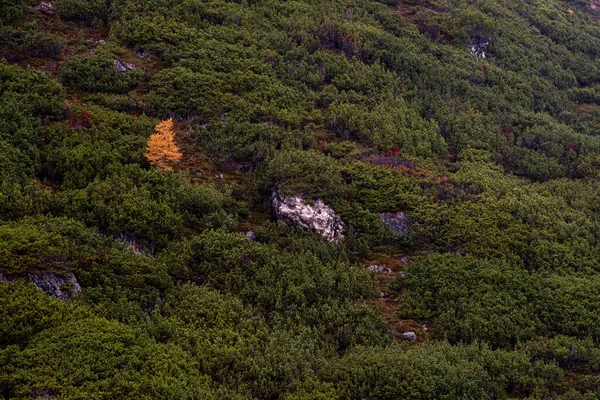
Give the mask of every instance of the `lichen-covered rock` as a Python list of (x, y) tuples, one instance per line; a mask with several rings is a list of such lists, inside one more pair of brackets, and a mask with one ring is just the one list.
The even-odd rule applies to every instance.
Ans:
[(137, 67), (133, 64), (128, 63), (121, 60), (114, 59), (113, 62), (114, 67), (117, 72), (122, 73), (129, 71), (130, 71), (136, 68)]
[(402, 339), (405, 340), (409, 341), (414, 342), (417, 340), (417, 336), (415, 332), (411, 331), (406, 332), (402, 333)]
[(472, 54), (476, 55), (480, 59), (485, 59), (486, 57), (485, 51), (489, 45), (490, 39), (489, 37), (474, 36), (476, 37), (471, 38), (471, 44), (469, 48)]
[(400, 211), (401, 212), (389, 213), (384, 213), (378, 214), (384, 223), (393, 234), (396, 237), (408, 237), (410, 234), (410, 229), (409, 220), (405, 213)]
[(59, 299), (64, 300), (81, 291), (81, 287), (72, 272), (63, 272), (59, 274), (51, 272), (30, 272), (27, 277), (27, 280), (32, 283), (39, 289), (43, 291), (47, 294), (55, 297)]
[(273, 211), (277, 218), (285, 222), (290, 225), (303, 227), (314, 231), (328, 241), (333, 242), (338, 242), (344, 239), (345, 230), (343, 222), (337, 213), (320, 199), (315, 200), (313, 203), (309, 203), (299, 196), (292, 196), (284, 195), (278, 192), (274, 192), (271, 199)]

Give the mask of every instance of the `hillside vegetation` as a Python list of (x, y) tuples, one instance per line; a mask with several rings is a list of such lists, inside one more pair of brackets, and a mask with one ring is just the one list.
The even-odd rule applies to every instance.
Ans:
[[(600, 398), (600, 22), (600, 2), (593, 0), (118, 0), (0, 0), (0, 396), (6, 399), (526, 399), (590, 400)], [(311, 230), (277, 219), (272, 199), (301, 199), (306, 209), (324, 204), (343, 221), (343, 234), (330, 242)], [(51, 296), (39, 281), (66, 282)], [(389, 218), (403, 221), (400, 230), (389, 229)]]

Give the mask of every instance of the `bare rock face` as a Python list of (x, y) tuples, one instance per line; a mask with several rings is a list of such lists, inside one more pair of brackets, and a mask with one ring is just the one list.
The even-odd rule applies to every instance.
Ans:
[(405, 213), (400, 211), (395, 213), (384, 213), (378, 214), (384, 223), (393, 234), (397, 237), (407, 237), (410, 235), (409, 224), (409, 220)]
[(472, 54), (476, 55), (480, 59), (485, 59), (486, 57), (485, 51), (489, 45), (490, 39), (489, 37), (476, 36), (471, 38), (471, 44), (469, 48)]
[(48, 295), (54, 296), (59, 299), (64, 300), (81, 291), (81, 287), (71, 271), (59, 274), (50, 272), (33, 272), (28, 274), (27, 280), (35, 285), (39, 289), (43, 291)]
[(290, 196), (284, 195), (278, 192), (274, 192), (271, 199), (273, 210), (277, 218), (282, 220), (290, 225), (297, 226), (312, 230), (330, 242), (338, 242), (344, 239), (344, 226), (342, 220), (332, 208), (325, 204), (322, 200), (318, 199), (311, 204), (307, 203), (304, 199), (299, 196)]
[(136, 68), (137, 67), (133, 64), (128, 63), (121, 60), (114, 59), (113, 62), (114, 67), (117, 72), (122, 73), (132, 70)]
[(131, 233), (127, 231), (122, 231), (115, 237), (118, 239), (136, 254), (141, 255), (147, 252), (151, 255), (155, 254), (154, 253), (154, 247), (150, 244), (140, 239)]

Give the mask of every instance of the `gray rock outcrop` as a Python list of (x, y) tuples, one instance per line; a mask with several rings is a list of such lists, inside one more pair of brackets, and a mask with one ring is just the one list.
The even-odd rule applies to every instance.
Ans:
[(121, 60), (114, 59), (113, 62), (114, 67), (117, 72), (122, 73), (129, 71), (130, 71), (136, 68), (137, 67), (133, 64), (128, 63)]
[(480, 59), (485, 59), (486, 57), (485, 51), (489, 45), (490, 39), (489, 37), (476, 36), (471, 38), (471, 44), (469, 48), (472, 54), (476, 55)]
[(406, 332), (402, 333), (401, 338), (408, 341), (414, 342), (417, 340), (417, 336), (415, 332), (411, 331)]
[(302, 197), (284, 195), (278, 192), (274, 192), (271, 199), (274, 214), (279, 219), (293, 226), (300, 226), (304, 228), (312, 230), (330, 242), (338, 242), (344, 239), (345, 232), (343, 222), (337, 213), (329, 206), (325, 204), (322, 200), (318, 199), (311, 203), (306, 202)]
[(389, 213), (384, 213), (378, 214), (384, 223), (393, 234), (396, 237), (408, 237), (410, 234), (410, 227), (409, 220), (405, 213), (400, 211), (401, 212)]
[[(37, 289), (41, 290), (50, 296), (53, 296), (61, 300), (65, 300), (81, 291), (81, 287), (73, 273), (70, 271), (55, 272), (41, 271), (32, 271), (27, 274), (26, 280), (34, 285)], [(0, 281), (14, 281), (20, 278), (16, 276), (7, 275), (0, 270)]]
[(59, 299), (64, 300), (81, 291), (81, 287), (72, 272), (65, 272), (60, 274), (48, 272), (34, 272), (28, 274), (27, 280), (32, 283), (39, 289), (43, 291), (47, 294), (55, 297)]
[[(43, 291), (48, 295), (56, 297), (59, 299), (64, 300), (81, 291), (81, 287), (72, 272), (68, 271), (59, 273), (40, 271), (27, 273), (26, 280), (31, 283), (37, 288)], [(19, 278), (15, 276), (7, 275), (0, 270), (0, 281), (14, 281)]]

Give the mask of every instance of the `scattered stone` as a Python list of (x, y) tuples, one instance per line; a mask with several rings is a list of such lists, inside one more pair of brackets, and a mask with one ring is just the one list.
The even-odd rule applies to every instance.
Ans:
[(407, 256), (403, 256), (400, 258), (400, 262), (404, 265), (408, 265), (408, 262), (409, 260)]
[(246, 233), (246, 236), (249, 240), (254, 241), (256, 240), (256, 236), (255, 232), (251, 231), (250, 231)]
[(417, 340), (417, 336), (415, 332), (411, 331), (407, 331), (409, 332), (404, 332), (401, 337), (403, 340), (407, 340), (413, 342), (414, 342)]
[(404, 212), (400, 212), (390, 213), (384, 213), (378, 214), (387, 227), (393, 233), (395, 237), (408, 237), (410, 233), (409, 230), (409, 221)]
[(386, 297), (384, 292), (380, 292), (379, 295), (380, 298), (385, 298)]
[(423, 323), (422, 328), (425, 332), (428, 332), (428, 328), (426, 324), (424, 324)]
[(99, 40), (95, 43), (100, 44), (104, 44), (105, 42), (105, 40), (101, 40), (103, 39)]
[(224, 179), (224, 174), (219, 174), (219, 178), (222, 179)]
[(489, 37), (475, 36), (471, 38), (471, 44), (469, 48), (472, 54), (476, 55), (478, 59), (485, 59), (486, 57), (485, 51), (489, 45), (490, 39)]
[(344, 226), (342, 221), (338, 214), (321, 200), (317, 199), (311, 204), (307, 203), (304, 199), (299, 196), (292, 196), (284, 195), (278, 192), (274, 192), (271, 198), (271, 202), (274, 214), (279, 219), (293, 226), (300, 226), (307, 229), (311, 229), (329, 242), (338, 242), (344, 239)]
[(147, 57), (148, 53), (147, 51), (142, 49), (138, 49), (137, 52), (136, 51), (138, 57), (142, 58)]
[(201, 173), (200, 172), (196, 172), (195, 174), (196, 178), (200, 178), (201, 177)]
[(121, 60), (114, 59), (113, 62), (114, 67), (116, 71), (120, 73), (124, 73), (132, 70), (136, 68), (137, 67), (133, 64), (128, 63)]
[(33, 272), (28, 274), (27, 280), (35, 285), (35, 287), (43, 291), (48, 295), (54, 296), (59, 299), (64, 300), (81, 291), (81, 287), (72, 272), (68, 271), (60, 274), (49, 272)]
[(37, 7), (36, 5), (35, 9), (39, 10), (41, 13), (46, 15), (51, 16), (55, 14), (55, 8), (53, 4), (49, 2), (41, 2)]
[(405, 279), (406, 278), (405, 275), (404, 271), (400, 271), (399, 275), (401, 279)]
[(378, 273), (383, 273), (392, 274), (393, 272), (391, 268), (386, 268), (385, 266), (379, 265), (371, 265), (367, 267), (369, 271), (370, 271)]

